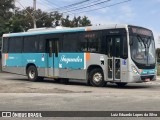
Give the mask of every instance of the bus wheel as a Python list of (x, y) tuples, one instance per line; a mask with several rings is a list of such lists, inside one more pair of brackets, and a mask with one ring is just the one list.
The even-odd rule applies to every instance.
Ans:
[(128, 84), (126, 83), (122, 83), (124, 82), (120, 83), (122, 82), (118, 83), (116, 83), (118, 87), (123, 87)]
[(35, 81), (33, 82), (41, 80), (43, 79), (40, 77), (38, 77), (38, 75), (37, 68), (34, 66), (29, 66), (28, 70), (27, 68), (27, 73), (28, 79), (31, 81)]
[(104, 78), (103, 71), (100, 69), (93, 69), (89, 74), (89, 80), (92, 86), (98, 87), (102, 87), (105, 86), (106, 81), (105, 83)]

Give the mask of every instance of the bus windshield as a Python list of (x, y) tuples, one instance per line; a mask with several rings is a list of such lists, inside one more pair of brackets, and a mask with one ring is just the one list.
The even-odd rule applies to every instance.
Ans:
[(151, 65), (155, 64), (156, 60), (155, 59), (156, 55), (155, 57), (155, 46), (153, 38), (152, 38), (148, 36), (142, 37), (139, 35), (133, 35), (135, 36), (131, 36), (130, 38), (132, 42), (131, 47), (130, 45), (131, 51), (131, 55), (132, 59), (135, 63), (147, 66), (151, 66)]

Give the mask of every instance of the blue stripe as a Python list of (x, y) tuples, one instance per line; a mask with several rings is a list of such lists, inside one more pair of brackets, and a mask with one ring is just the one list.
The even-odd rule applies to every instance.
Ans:
[(6, 34), (8, 38), (9, 37), (14, 37), (27, 36), (38, 35), (51, 34), (62, 33), (75, 32), (81, 32), (86, 30), (83, 28), (80, 29), (78, 29), (66, 30), (62, 29), (64, 30), (56, 30), (52, 31), (54, 30), (50, 31), (44, 31), (32, 32), (28, 32), (24, 33), (26, 32), (22, 33), (16, 33)]

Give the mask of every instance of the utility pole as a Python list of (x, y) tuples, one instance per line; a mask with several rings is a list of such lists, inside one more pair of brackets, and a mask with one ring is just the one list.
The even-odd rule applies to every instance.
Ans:
[(34, 28), (38, 28), (36, 26), (36, 20), (35, 16), (36, 12), (36, 0), (33, 0), (33, 7), (34, 9), (33, 14), (33, 18)]

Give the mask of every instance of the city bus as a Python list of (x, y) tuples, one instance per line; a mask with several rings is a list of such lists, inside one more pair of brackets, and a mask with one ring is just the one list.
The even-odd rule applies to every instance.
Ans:
[(153, 35), (152, 31), (146, 28), (131, 25), (123, 24), (111, 24), (113, 25), (99, 26), (94, 26), (71, 28), (61, 27), (53, 28), (49, 28), (33, 29), (26, 32), (18, 33), (11, 33), (3, 35), (2, 50), (2, 69), (3, 71), (22, 75), (26, 75), (30, 81), (40, 81), (46, 78), (52, 78), (58, 81), (62, 81), (67, 83), (69, 80), (73, 79), (85, 81), (89, 85), (100, 87), (104, 86), (108, 82), (117, 84), (119, 86), (124, 86), (128, 83), (140, 83), (145, 82), (152, 81), (156, 80), (156, 61), (155, 44)]

